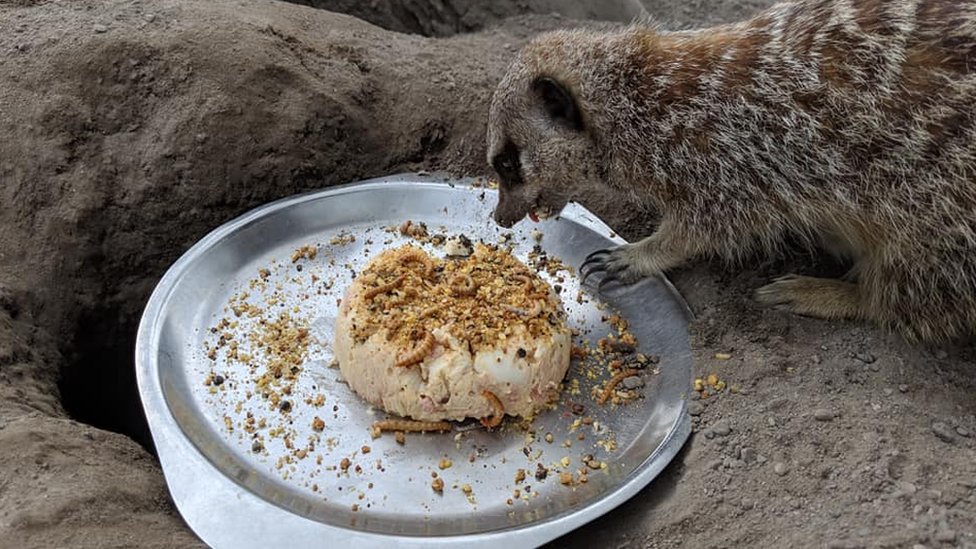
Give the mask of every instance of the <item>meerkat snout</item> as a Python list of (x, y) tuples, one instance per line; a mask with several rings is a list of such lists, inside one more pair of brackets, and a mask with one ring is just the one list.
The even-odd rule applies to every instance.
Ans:
[(489, 116), (488, 139), (488, 162), (499, 177), (499, 199), (494, 212), (494, 219), (499, 225), (510, 227), (527, 215), (536, 222), (541, 217), (558, 214), (568, 202), (577, 198), (583, 186), (586, 172), (575, 169), (592, 156), (593, 144), (584, 124), (584, 115), (572, 90), (558, 78), (535, 71), (516, 59), (494, 95)]

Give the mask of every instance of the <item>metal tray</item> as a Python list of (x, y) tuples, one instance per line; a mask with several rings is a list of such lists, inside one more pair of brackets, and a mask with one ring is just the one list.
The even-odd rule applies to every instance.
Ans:
[[(410, 239), (384, 230), (407, 219), (425, 222), (431, 230), (495, 242), (510, 232), (516, 256), (524, 260), (542, 232), (541, 248), (571, 266), (578, 266), (589, 251), (625, 242), (588, 211), (572, 203), (559, 217), (536, 224), (524, 221), (507, 231), (490, 220), (496, 191), (431, 176), (407, 175), (367, 181), (289, 198), (260, 207), (216, 229), (185, 253), (164, 276), (151, 296), (139, 328), (136, 361), (139, 390), (165, 477), (177, 508), (198, 536), (214, 547), (315, 546), (438, 546), (540, 545), (583, 525), (626, 501), (655, 478), (682, 446), (691, 432), (683, 398), (691, 382), (687, 305), (665, 279), (652, 279), (599, 297), (629, 320), (642, 352), (661, 356), (656, 372), (646, 372), (642, 397), (623, 405), (594, 406), (588, 388), (606, 381), (571, 367), (568, 379), (580, 382), (580, 394), (565, 391), (557, 407), (535, 419), (531, 434), (514, 426), (492, 433), (477, 428), (446, 434), (415, 434), (401, 446), (389, 433), (373, 441), (367, 426), (384, 415), (355, 397), (332, 366), (329, 345), (338, 296), (371, 255)], [(267, 300), (274, 293), (273, 305), (309, 327), (312, 340), (289, 397), (295, 404), (286, 415), (255, 395), (246, 367), (206, 356), (218, 333), (233, 331), (242, 342), (251, 326), (244, 314), (235, 326), (212, 330), (221, 318), (234, 317), (227, 307), (232, 299)], [(577, 303), (578, 280), (563, 272), (562, 294), (572, 325), (592, 341), (611, 332), (594, 297)], [(555, 474), (539, 482), (533, 475), (538, 463), (558, 467), (565, 456), (576, 468), (585, 453), (607, 464), (576, 486), (563, 486)], [(281, 437), (265, 437), (258, 453), (243, 426), (248, 411), (268, 429), (279, 425), (295, 446), (318, 441), (300, 460)], [(586, 403), (593, 425), (580, 425), (569, 409), (575, 403)], [(304, 245), (317, 245), (318, 255), (292, 263), (292, 253)], [(220, 387), (203, 383), (212, 370), (227, 378)], [(447, 483), (440, 496), (430, 488), (433, 472)], [(323, 416), (327, 427), (319, 434), (310, 427), (314, 416)], [(523, 468), (529, 477), (519, 485), (513, 477)], [(454, 462), (448, 470), (438, 467), (443, 458)], [(324, 394), (325, 406), (314, 406), (317, 394)], [(342, 472), (341, 458), (351, 459), (348, 471)], [(331, 280), (332, 290), (320, 291)]]

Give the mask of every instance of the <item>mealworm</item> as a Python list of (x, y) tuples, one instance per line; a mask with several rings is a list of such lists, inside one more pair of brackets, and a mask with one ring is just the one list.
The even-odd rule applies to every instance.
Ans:
[(398, 259), (401, 264), (412, 262), (422, 263), (424, 266), (424, 270), (425, 276), (430, 276), (433, 272), (434, 268), (434, 264), (431, 258), (422, 250), (415, 248), (411, 248), (401, 253)]
[(400, 419), (390, 419), (373, 422), (372, 429), (379, 432), (388, 431), (419, 432), (450, 431), (452, 427), (450, 423), (446, 421), (424, 421)]
[(524, 291), (527, 292), (532, 292), (535, 288), (534, 284), (531, 278), (527, 275), (522, 274), (518, 274), (511, 277), (516, 281), (523, 281)]
[(420, 362), (430, 353), (435, 343), (435, 338), (431, 332), (427, 331), (419, 344), (411, 351), (404, 353), (401, 357), (395, 364), (396, 367), (407, 367)]
[(638, 369), (626, 369), (614, 375), (609, 381), (597, 401), (598, 404), (603, 405), (608, 400), (616, 386), (625, 378), (637, 375), (640, 373)]
[(493, 410), (493, 414), (487, 417), (481, 418), (480, 422), (485, 427), (489, 429), (496, 427), (501, 424), (505, 414), (504, 406), (495, 394), (490, 391), (486, 390), (482, 394), (487, 399)]
[(418, 224), (414, 224), (411, 220), (407, 220), (399, 226), (399, 231), (402, 235), (416, 238), (417, 237), (422, 237), (427, 236), (427, 230), (426, 225), (422, 223)]
[(528, 318), (533, 318), (539, 315), (542, 311), (542, 305), (541, 301), (535, 301), (533, 305), (532, 309), (527, 310), (507, 304), (503, 304), (503, 308), (509, 311)]
[(400, 275), (399, 277), (390, 283), (375, 287), (368, 290), (363, 293), (363, 298), (366, 300), (370, 300), (378, 295), (388, 292), (400, 286), (405, 279), (405, 275)]
[(471, 276), (463, 273), (457, 273), (452, 278), (450, 282), (450, 287), (459, 295), (471, 295), (475, 293), (477, 288)]

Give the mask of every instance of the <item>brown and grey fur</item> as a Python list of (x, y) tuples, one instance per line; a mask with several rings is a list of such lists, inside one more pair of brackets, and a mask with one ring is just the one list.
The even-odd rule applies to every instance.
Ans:
[(502, 178), (495, 220), (508, 227), (533, 210), (560, 211), (567, 201), (582, 199), (599, 186), (607, 186), (628, 199), (660, 211), (661, 221), (655, 233), (638, 242), (595, 255), (591, 267), (625, 283), (659, 273), (699, 256), (714, 255), (736, 261), (756, 251), (773, 253), (789, 233), (848, 255), (855, 265), (844, 281), (788, 275), (758, 290), (759, 301), (816, 317), (867, 319), (898, 330), (911, 340), (941, 341), (976, 332), (976, 0), (814, 0), (774, 6), (748, 22), (689, 32), (664, 32), (635, 26), (614, 32), (562, 31), (541, 36), (521, 51), (496, 91), (490, 111), (487, 155)]

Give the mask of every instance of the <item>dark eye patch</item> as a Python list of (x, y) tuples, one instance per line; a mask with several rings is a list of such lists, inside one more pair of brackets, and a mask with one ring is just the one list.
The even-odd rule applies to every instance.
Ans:
[(510, 186), (515, 186), (522, 183), (521, 166), (518, 147), (508, 140), (503, 148), (492, 160), (493, 167), (498, 174), (503, 184)]

